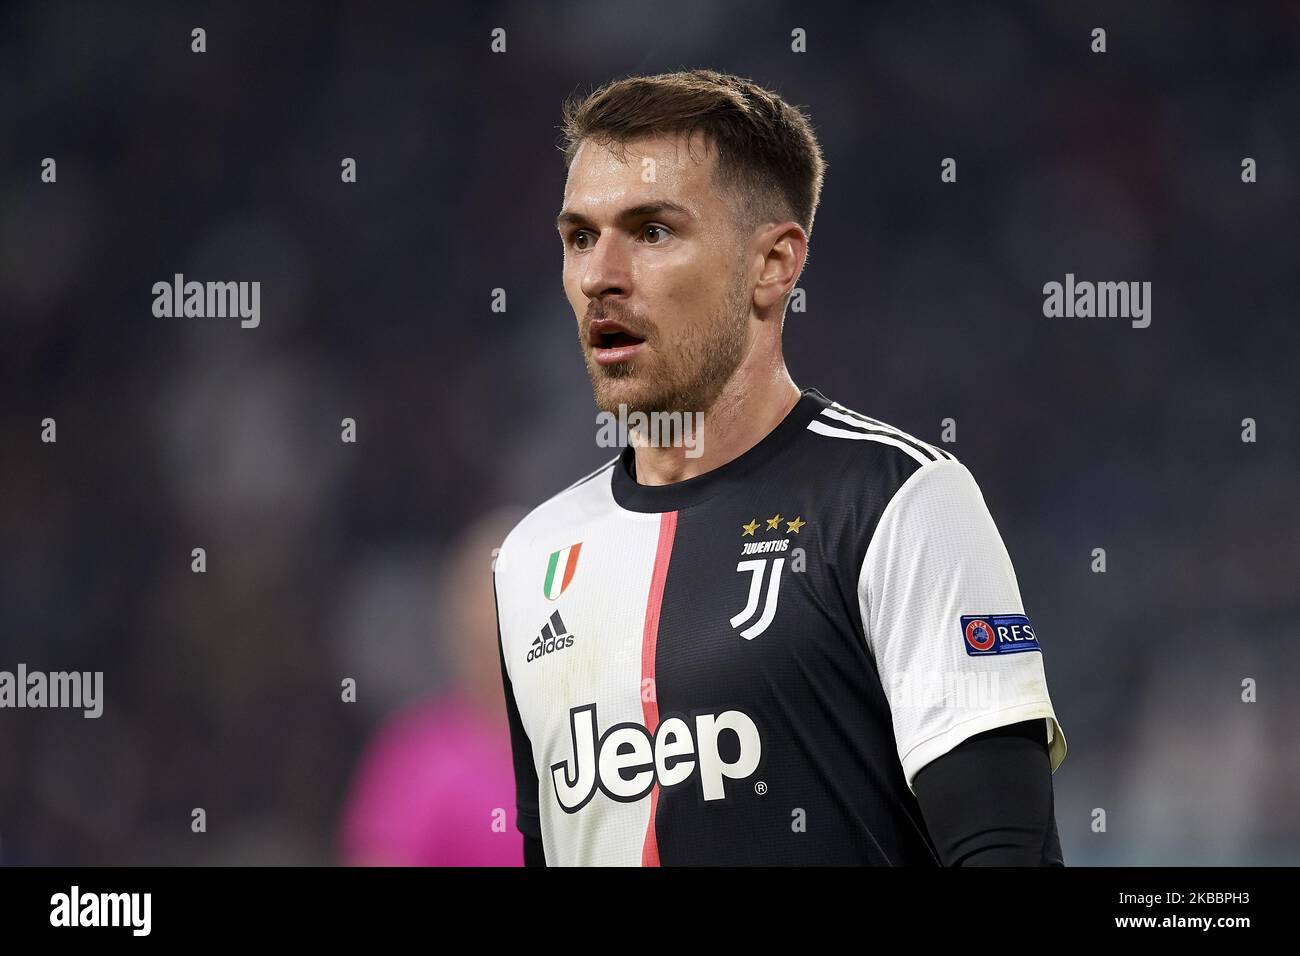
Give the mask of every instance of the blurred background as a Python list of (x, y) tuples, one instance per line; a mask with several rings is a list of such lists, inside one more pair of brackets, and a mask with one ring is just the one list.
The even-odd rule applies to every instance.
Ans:
[[(830, 165), (804, 276), (808, 311), (787, 315), (786, 356), (797, 383), (935, 442), (947, 417), (1005, 539), (1044, 649), (1050, 689), (1070, 750), (1055, 778), (1057, 821), (1067, 864), (1293, 864), (1300, 860), (1300, 428), (1300, 254), (1300, 4), (829, 4), (696, 0), (438, 6), (26, 3), (0, 7), (0, 670), (104, 671), (104, 716), (61, 710), (0, 710), (0, 864), (519, 863), (489, 574), (493, 548), (519, 515), (611, 457), (595, 444), (595, 410), (560, 278), (561, 246), (552, 226), (565, 182), (557, 130), (563, 98), (622, 75), (704, 66), (749, 76), (809, 111)], [(1152, 321), (1044, 318), (1042, 285), (1077, 278), (1152, 282)], [(261, 281), (261, 323), (153, 316), (153, 282), (187, 279)], [(940, 183), (942, 158), (958, 159), (958, 183)], [(342, 158), (357, 159), (358, 182), (340, 182)], [(1107, 53), (1090, 52), (1092, 28), (1107, 29)], [(57, 159), (57, 184), (40, 182), (43, 158)], [(1242, 158), (1257, 160), (1258, 183), (1241, 182)], [(207, 53), (190, 52), (193, 27), (207, 30)], [(191, 573), (192, 548), (206, 548), (207, 573)], [(57, 420), (57, 444), (40, 441), (43, 418)], [(340, 442), (342, 418), (356, 419), (357, 442)], [(806, 29), (807, 53), (790, 52), (793, 29)], [(1241, 702), (1243, 679), (1258, 681), (1257, 703)], [(1091, 572), (1093, 548), (1106, 549), (1107, 573)], [(193, 808), (205, 808), (207, 833), (191, 832)], [(1245, 417), (1257, 420), (1258, 442), (1240, 440)], [(490, 310), (495, 288), (507, 290), (507, 312)], [(506, 30), (506, 53), (489, 49), (496, 27)]]

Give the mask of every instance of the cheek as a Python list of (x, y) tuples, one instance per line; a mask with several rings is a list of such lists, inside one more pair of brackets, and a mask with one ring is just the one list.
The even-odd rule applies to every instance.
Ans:
[(700, 321), (709, 317), (719, 307), (725, 286), (720, 265), (711, 263), (693, 263), (687, 267), (665, 270), (655, 285), (657, 301), (666, 307), (665, 323), (698, 325)]
[(671, 300), (679, 303), (705, 300), (716, 283), (716, 277), (713, 273), (714, 266), (711, 261), (692, 256), (681, 255), (677, 256), (664, 256), (652, 261), (640, 263), (634, 274), (634, 280), (638, 288), (648, 295), (663, 301)]
[(564, 292), (571, 305), (576, 309), (585, 298), (581, 289), (581, 276), (577, 271), (566, 265), (562, 273), (562, 281)]

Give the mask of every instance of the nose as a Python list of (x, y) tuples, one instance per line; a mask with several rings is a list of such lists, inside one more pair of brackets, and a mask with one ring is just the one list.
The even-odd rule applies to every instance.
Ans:
[(627, 295), (630, 291), (630, 265), (628, 257), (616, 234), (606, 232), (599, 237), (594, 248), (584, 256), (581, 289), (586, 298), (596, 299), (614, 295)]

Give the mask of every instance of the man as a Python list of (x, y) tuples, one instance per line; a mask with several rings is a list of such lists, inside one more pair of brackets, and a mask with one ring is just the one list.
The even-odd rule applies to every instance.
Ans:
[(1067, 749), (1047, 691), (1040, 645), (1022, 604), (1011, 562), (972, 476), (951, 454), (794, 384), (784, 364), (781, 335), (785, 307), (805, 262), (825, 164), (806, 117), (775, 95), (737, 77), (701, 70), (618, 81), (565, 108), (567, 182), (558, 225), (564, 247), (563, 278), (599, 409), (614, 414), (702, 415), (701, 442), (659, 443), (643, 428), (617, 458), (533, 510), (507, 537), (495, 564), (499, 640), (526, 862), (554, 865), (807, 864), (1061, 864), (1050, 777)]

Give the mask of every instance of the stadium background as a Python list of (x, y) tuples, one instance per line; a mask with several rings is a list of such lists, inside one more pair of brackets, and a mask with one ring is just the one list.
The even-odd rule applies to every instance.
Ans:
[[(1059, 829), (1067, 864), (1293, 864), (1300, 856), (1298, 428), (1297, 235), (1300, 188), (1300, 8), (1293, 4), (827, 5), (669, 0), (661, 3), (483, 3), (452, 7), (9, 4), (0, 23), (0, 669), (104, 670), (106, 710), (98, 721), (65, 711), (0, 711), (0, 863), (154, 863), (511, 862), (518, 835), (491, 833), (488, 807), (511, 807), (487, 570), (502, 524), (606, 460), (559, 273), (561, 249), (552, 228), (565, 177), (555, 129), (563, 97), (618, 76), (702, 65), (749, 76), (809, 110), (830, 165), (805, 276), (808, 311), (787, 316), (786, 351), (795, 381), (933, 441), (948, 416), (1006, 542), (1045, 651), (1049, 685), (1071, 749), (1055, 780)], [(153, 317), (151, 285), (180, 271), (189, 278), (262, 282), (262, 323)], [(1080, 279), (1151, 281), (1154, 321), (1044, 318), (1041, 287), (1070, 271)], [(341, 158), (357, 158), (359, 183), (340, 183)], [(207, 548), (208, 573), (190, 573), (191, 548)], [(340, 419), (357, 419), (358, 443), (339, 442)], [(45, 156), (58, 159), (57, 186), (38, 179)], [(940, 183), (939, 162), (957, 158), (958, 183)], [(57, 419), (58, 444), (38, 440), (43, 417)], [(189, 52), (194, 26), (206, 28), (208, 53)], [(1108, 52), (1090, 52), (1090, 30), (1106, 28)], [(507, 53), (489, 52), (492, 28), (507, 30)], [(358, 680), (357, 703), (340, 702), (342, 678)], [(1241, 442), (1242, 418), (1258, 420), (1258, 443)], [(789, 51), (794, 27), (807, 29), (808, 53)], [(192, 808), (207, 810), (207, 833), (190, 832)], [(1245, 677), (1258, 680), (1258, 703), (1240, 702)], [(1240, 181), (1245, 156), (1258, 161), (1258, 183)], [(508, 312), (491, 312), (492, 289), (507, 290)], [(1108, 573), (1089, 570), (1096, 547), (1107, 549)], [(1106, 809), (1107, 832), (1091, 832), (1094, 808)]]

